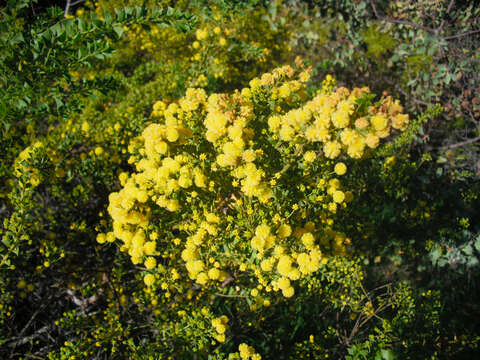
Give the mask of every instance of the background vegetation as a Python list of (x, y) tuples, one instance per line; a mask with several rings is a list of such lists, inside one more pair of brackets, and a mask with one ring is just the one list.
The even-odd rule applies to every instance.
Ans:
[[(480, 352), (479, 224), (480, 8), (475, 1), (230, 1), (70, 1), (10, 0), (0, 10), (0, 149), (2, 156), (0, 167), (0, 357), (7, 359), (286, 359), (472, 359)], [(310, 140), (306, 126), (326, 113), (321, 102), (347, 105), (344, 126), (336, 116), (327, 132), (328, 140)], [(169, 156), (185, 168), (183, 173), (170, 163), (171, 190), (161, 189), (136, 180)], [(216, 126), (223, 121), (218, 111), (228, 114), (227, 123), (239, 127), (233, 135)], [(338, 154), (324, 144), (338, 139)], [(143, 234), (133, 242), (124, 233)], [(303, 268), (300, 253), (310, 256)], [(112, 193), (121, 193), (123, 204), (116, 200)], [(271, 271), (263, 260), (272, 259)], [(192, 238), (202, 230), (205, 238)]]

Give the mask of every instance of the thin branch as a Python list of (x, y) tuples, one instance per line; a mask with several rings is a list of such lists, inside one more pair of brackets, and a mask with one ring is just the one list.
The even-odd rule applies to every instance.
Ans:
[(449, 40), (458, 38), (474, 34), (480, 32), (480, 29), (476, 30), (475, 30), (460, 34), (449, 36), (442, 38), (445, 40)]
[(33, 6), (33, 1), (31, 1), (30, 4), (32, 11), (32, 12), (35, 17), (37, 16), (34, 5)]
[(397, 90), (405, 96), (413, 101), (418, 104), (428, 106), (432, 104), (418, 99), (409, 94), (398, 85), (394, 85)]
[(234, 298), (247, 298), (247, 296), (241, 295), (232, 295), (216, 293), (213, 295), (221, 297)]
[(79, 0), (71, 2), (71, 0), (67, 0), (64, 12), (66, 18), (68, 14), (69, 16), (69, 11), (71, 6), (72, 7), (81, 3), (85, 1), (83, 0)]
[(373, 0), (370, 0), (370, 3), (375, 15), (377, 19), (392, 23), (401, 24), (410, 26), (422, 29), (429, 32), (435, 33), (436, 29), (434, 29), (415, 23), (405, 20), (401, 20), (389, 18), (384, 16), (380, 16), (377, 10)]
[[(435, 34), (438, 35), (439, 33), (443, 28), (446, 22), (445, 18), (444, 18), (438, 28), (435, 30)], [(451, 10), (452, 7), (455, 1), (456, 0), (451, 0), (449, 5), (446, 11), (445, 16), (448, 15)]]
[(121, 303), (120, 298), (112, 281), (111, 281), (109, 276), (107, 272), (105, 272), (104, 275), (108, 283), (112, 289), (114, 293), (114, 295), (117, 301), (119, 311), (122, 313), (123, 313), (123, 307)]
[(18, 338), (22, 337), (26, 331), (30, 326), (39, 313), (43, 311), (46, 306), (44, 305), (39, 309), (32, 315), (30, 319), (24, 327), (20, 332)]
[(7, 346), (10, 347), (14, 348), (20, 345), (23, 345), (32, 340), (39, 337), (41, 335), (49, 330), (50, 326), (51, 325), (45, 325), (30, 336), (24, 337), (16, 341), (9, 342)]
[(405, 91), (401, 86), (397, 84), (392, 81), (386, 80), (387, 83), (392, 86), (403, 95), (410, 99), (414, 102), (421, 105), (428, 106), (432, 104), (418, 99), (413, 96)]
[(470, 118), (471, 121), (478, 126), (479, 125), (478, 120), (475, 120), (475, 118), (472, 112), (470, 111), (472, 110), (468, 110), (468, 111)]
[(69, 9), (71, 5), (71, 4), (70, 0), (67, 0), (64, 12), (65, 17), (67, 17), (68, 14), (69, 16)]
[(460, 142), (450, 145), (438, 148), (438, 150), (444, 150), (453, 149), (467, 145), (480, 141), (480, 136), (475, 138), (470, 139)]
[(46, 357), (41, 357), (34, 354), (27, 354), (15, 353), (10, 356), (14, 356), (18, 355), (22, 356), (26, 359), (31, 359), (44, 360), (45, 358)]

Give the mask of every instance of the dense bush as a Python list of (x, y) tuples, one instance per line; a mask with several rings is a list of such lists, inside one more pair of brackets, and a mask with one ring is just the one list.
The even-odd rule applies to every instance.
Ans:
[(436, 119), (423, 128), (422, 135), (430, 140), (421, 151), (432, 153), (440, 171), (447, 171), (455, 178), (478, 177), (478, 118), (480, 114), (478, 91), (480, 80), (478, 76), (480, 55), (478, 19), (480, 15), (480, 8), (476, 2), (426, 1), (323, 1), (316, 5), (301, 10), (304, 20), (294, 36), (295, 42), (308, 57), (315, 60), (318, 71), (323, 73), (334, 68), (338, 78), (347, 85), (367, 83), (377, 92), (388, 91), (404, 98), (404, 104), (410, 113), (419, 114), (428, 107), (440, 103), (444, 109)]
[(26, 0), (8, 2), (2, 9), (0, 72), (2, 128), (0, 182), (0, 235), (0, 355), (4, 358), (45, 359), (238, 359), (281, 358), (414, 359), (471, 358), (479, 353), (479, 266), (480, 244), (478, 214), (478, 34), (475, 20), (480, 11), (469, 3), (337, 1), (305, 2), (146, 1), (141, 4), (128, 0), (71, 3), (66, 9)]

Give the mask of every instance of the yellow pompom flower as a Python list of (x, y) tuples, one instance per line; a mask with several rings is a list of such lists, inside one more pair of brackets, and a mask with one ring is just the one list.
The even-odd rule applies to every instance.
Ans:
[(314, 151), (307, 151), (304, 155), (304, 160), (306, 163), (310, 163), (314, 161), (316, 159), (316, 155)]
[(275, 132), (280, 128), (281, 122), (281, 118), (277, 115), (273, 115), (268, 119), (268, 123), (270, 131)]
[(343, 111), (338, 111), (332, 115), (332, 122), (335, 127), (340, 129), (343, 128), (347, 127), (349, 123), (349, 114)]
[(392, 118), (392, 127), (399, 130), (404, 131), (407, 129), (409, 122), (409, 116), (406, 114), (397, 114), (396, 116)]
[(278, 229), (277, 231), (277, 235), (281, 238), (286, 238), (291, 235), (292, 231), (290, 225), (286, 224), (282, 224)]
[(20, 289), (22, 289), (26, 287), (26, 285), (27, 285), (25, 280), (20, 280), (17, 284), (17, 288)]
[(176, 128), (172, 127), (168, 127), (166, 133), (166, 137), (169, 142), (174, 142), (178, 140), (179, 136), (179, 134)]
[(341, 147), (340, 143), (339, 143), (336, 141), (330, 141), (332, 142), (328, 142), (324, 145), (323, 150), (326, 157), (330, 159), (333, 159), (339, 156), (340, 155)]
[(251, 247), (256, 250), (260, 252), (263, 251), (265, 244), (265, 239), (263, 239), (257, 236), (256, 236), (251, 239)]
[(103, 233), (99, 233), (96, 238), (97, 242), (100, 244), (102, 244), (106, 242), (106, 235)]
[(282, 289), (282, 293), (284, 297), (289, 298), (293, 296), (295, 292), (293, 287), (289, 286), (291, 287), (285, 288), (287, 289)]
[(205, 272), (201, 272), (197, 274), (196, 279), (196, 283), (200, 284), (201, 285), (205, 285), (208, 281), (208, 276)]
[(81, 126), (81, 131), (86, 133), (87, 132), (90, 130), (90, 124), (86, 121), (84, 121)]
[(264, 259), (260, 264), (261, 269), (265, 272), (269, 272), (273, 269), (274, 261), (276, 261), (272, 258), (267, 258), (269, 259)]
[(249, 150), (245, 150), (242, 155), (242, 160), (245, 162), (251, 162), (255, 161), (256, 157), (256, 152), (252, 149), (247, 149)]
[(209, 278), (213, 280), (215, 280), (219, 279), (220, 275), (220, 270), (219, 270), (216, 268), (211, 268), (207, 273)]
[(145, 267), (149, 270), (150, 270), (156, 267), (157, 263), (155, 258), (151, 257), (147, 257), (147, 258), (144, 263)]
[(284, 276), (288, 276), (289, 272), (291, 271), (292, 265), (292, 259), (287, 255), (281, 255), (278, 262), (277, 266), (277, 270), (279, 273), (280, 274)]
[(281, 290), (289, 288), (291, 286), (291, 282), (289, 278), (285, 277), (280, 277), (282, 278), (278, 279), (277, 284), (278, 288), (283, 289)]
[(347, 169), (346, 165), (342, 162), (340, 162), (336, 164), (334, 168), (334, 172), (338, 175), (344, 175), (346, 173)]
[(270, 234), (270, 227), (266, 224), (262, 224), (256, 227), (255, 234), (258, 238), (265, 240)]
[(284, 141), (291, 141), (293, 138), (295, 134), (295, 133), (294, 129), (290, 126), (286, 125), (284, 125), (280, 128), (279, 135), (280, 139)]
[(333, 196), (332, 196), (335, 203), (341, 203), (345, 200), (345, 196), (344, 192), (340, 191), (341, 190), (336, 190), (333, 194)]
[(388, 119), (382, 114), (377, 114), (373, 116), (372, 115), (371, 121), (370, 119), (372, 125), (376, 131), (380, 131), (383, 130), (387, 127), (388, 123)]
[(153, 285), (155, 281), (155, 276), (152, 274), (148, 274), (144, 276), (144, 283), (149, 287)]
[(370, 133), (366, 136), (365, 141), (366, 145), (370, 148), (374, 149), (375, 148), (379, 145), (379, 141), (380, 141), (379, 137), (374, 134)]
[(370, 124), (368, 120), (364, 117), (360, 118), (358, 118), (355, 122), (355, 127), (360, 130), (367, 128)]
[(306, 233), (301, 236), (301, 240), (304, 245), (307, 249), (309, 249), (313, 248), (315, 240), (314, 236), (309, 232)]
[(196, 32), (196, 36), (197, 40), (201, 41), (206, 39), (208, 37), (208, 33), (207, 30), (203, 29), (198, 29)]
[(287, 83), (284, 83), (278, 90), (278, 96), (281, 98), (286, 98), (290, 96), (290, 89)]

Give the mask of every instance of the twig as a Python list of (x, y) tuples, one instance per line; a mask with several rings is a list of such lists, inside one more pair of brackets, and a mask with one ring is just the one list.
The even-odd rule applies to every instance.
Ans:
[(70, 290), (72, 289), (67, 289), (66, 292), (69, 297), (70, 300), (77, 306), (83, 309), (87, 307), (89, 305), (94, 303), (98, 301), (99, 297), (99, 293), (101, 295), (103, 291), (100, 288), (98, 294), (95, 294), (87, 298), (81, 298), (76, 297), (74, 291)]
[(43, 305), (42, 307), (35, 312), (27, 323), (24, 327), (20, 332), (18, 337), (22, 337), (27, 329), (29, 328), (31, 324), (39, 313), (47, 306)]
[(234, 298), (247, 298), (247, 296), (241, 295), (232, 295), (216, 293), (213, 295), (221, 297)]
[(456, 143), (451, 145), (445, 146), (438, 148), (438, 150), (445, 150), (452, 149), (460, 147), (474, 143), (478, 141), (480, 141), (480, 136), (475, 138), (470, 139), (460, 142)]
[(70, 0), (67, 0), (64, 12), (66, 18), (69, 13), (69, 9), (71, 5)]
[(470, 112), (472, 111), (468, 109), (469, 117), (470, 115), (470, 120), (477, 125), (479, 125), (477, 120), (475, 120), (475, 118), (472, 112)]
[(120, 299), (113, 283), (110, 279), (109, 275), (105, 271), (104, 275), (108, 283), (112, 289), (115, 297), (117, 301), (118, 305), (118, 307), (121, 313), (123, 313), (123, 307), (121, 303)]
[(11, 356), (12, 358), (18, 355), (22, 356), (26, 359), (34, 359), (43, 360), (46, 358), (38, 356), (34, 354), (30, 354), (14, 353), (15, 354), (11, 354)]
[(74, 6), (79, 4), (85, 1), (86, 0), (78, 0), (76, 1), (72, 3), (71, 2), (71, 6)]
[(395, 87), (395, 89), (408, 98), (409, 98), (416, 103), (421, 105), (428, 106), (432, 104), (418, 99), (409, 94), (402, 88), (397, 84), (389, 83)]
[(33, 1), (31, 1), (30, 4), (32, 11), (32, 12), (35, 17), (37, 16), (33, 3)]
[[(444, 18), (439, 26), (435, 31), (435, 34), (438, 35), (441, 30), (442, 30), (444, 25), (446, 22), (445, 18)], [(445, 15), (448, 15), (451, 10), (452, 7), (455, 1), (456, 0), (451, 0), (451, 1), (448, 7), (447, 8)]]
[(38, 337), (49, 330), (50, 326), (49, 325), (45, 325), (33, 334), (29, 336), (22, 338), (16, 341), (13, 341), (8, 344), (8, 346), (14, 348), (18, 346), (19, 345), (23, 345), (32, 340)]
[(402, 20), (394, 19), (382, 16), (379, 15), (373, 0), (370, 0), (370, 3), (376, 17), (380, 20), (386, 21), (387, 22), (406, 25), (422, 29), (429, 32), (435, 33), (436, 29), (434, 29), (415, 23), (406, 20)]
[(64, 12), (66, 18), (69, 13), (70, 7), (72, 7), (79, 4), (83, 2), (85, 0), (79, 0), (71, 2), (71, 0), (67, 0)]
[(476, 30), (475, 30), (460, 34), (449, 36), (442, 38), (445, 40), (449, 40), (466, 36), (473, 34), (478, 33), (480, 32), (480, 29)]

